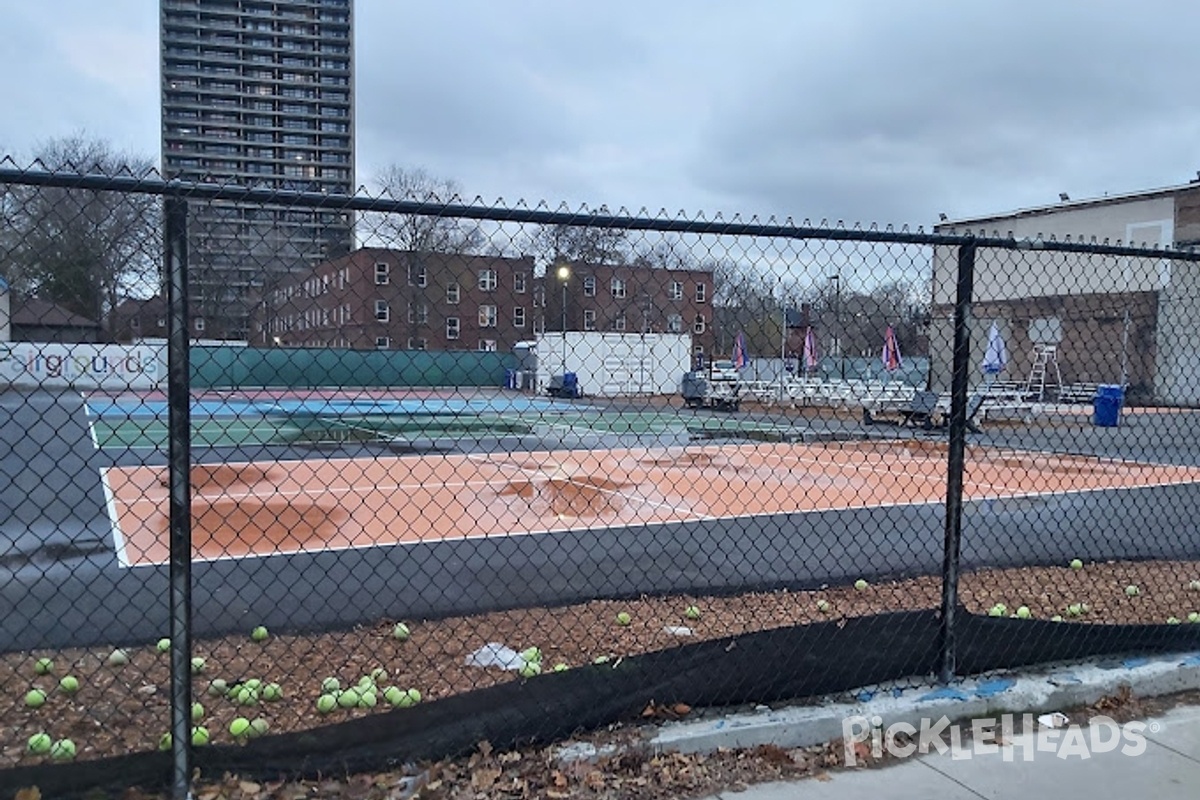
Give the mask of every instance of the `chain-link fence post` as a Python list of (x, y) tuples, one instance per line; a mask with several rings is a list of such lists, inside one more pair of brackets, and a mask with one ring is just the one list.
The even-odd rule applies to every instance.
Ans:
[(180, 800), (190, 797), (191, 719), (191, 530), (190, 485), (190, 402), (188, 341), (189, 333), (187, 286), (187, 202), (169, 196), (165, 201), (165, 249), (168, 319), (168, 421), (170, 566), (171, 720), (173, 764), (172, 777), (173, 798)]
[(970, 366), (970, 319), (976, 251), (976, 241), (969, 239), (958, 246), (957, 281), (954, 311), (954, 330), (947, 472), (947, 484), (940, 629), (940, 658), (939, 677), (944, 682), (950, 682), (956, 671), (956, 647), (954, 631), (958, 593), (965, 440), (968, 425), (967, 410), (968, 377)]

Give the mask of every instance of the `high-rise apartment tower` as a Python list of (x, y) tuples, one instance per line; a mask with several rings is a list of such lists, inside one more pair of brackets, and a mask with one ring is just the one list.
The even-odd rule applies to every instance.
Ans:
[[(161, 0), (162, 162), (165, 177), (267, 189), (351, 194), (354, 186), (353, 0)], [(352, 216), (336, 207), (313, 209), (223, 201), (192, 203), (189, 208), (189, 257), (194, 333), (203, 337), (245, 339), (254, 307), (283, 274), (310, 268), (316, 262), (345, 254), (352, 246)]]

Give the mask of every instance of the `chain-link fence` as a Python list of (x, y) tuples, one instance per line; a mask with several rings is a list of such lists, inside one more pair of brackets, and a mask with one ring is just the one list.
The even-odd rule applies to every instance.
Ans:
[(1199, 642), (1200, 532), (1196, 255), (1180, 250), (956, 230), (900, 231), (469, 205), (429, 198), (342, 197), (161, 181), (152, 176), (58, 173), (8, 164), (0, 173), (0, 472), (2, 784), (71, 788), (130, 782), (188, 784), (192, 769), (262, 776), (369, 768), (565, 736), (664, 707), (770, 702), (887, 688), (1066, 658), (1193, 647)]

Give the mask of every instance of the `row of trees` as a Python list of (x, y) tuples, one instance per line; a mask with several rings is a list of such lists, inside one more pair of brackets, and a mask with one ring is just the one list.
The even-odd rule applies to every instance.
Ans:
[[(755, 353), (778, 353), (783, 339), (783, 309), (804, 309), (804, 322), (820, 332), (823, 351), (839, 347), (845, 356), (876, 349), (885, 326), (893, 325), (905, 353), (922, 351), (922, 324), (928, 313), (928, 286), (894, 275), (897, 258), (886, 264), (887, 254), (869, 250), (856, 269), (840, 265), (837, 277), (810, 278), (821, 254), (788, 264), (768, 245), (731, 246), (717, 252), (709, 241), (580, 225), (512, 226), (428, 215), (406, 215), (370, 212), (355, 221), (358, 243), (418, 252), (532, 255), (543, 267), (564, 261), (712, 271), (714, 275), (713, 309), (718, 351), (728, 352), (738, 331), (744, 332)], [(0, 272), (17, 292), (50, 301), (85, 317), (106, 323), (123, 297), (147, 297), (158, 292), (161, 284), (161, 204), (156, 196), (4, 185), (0, 186)], [(150, 175), (154, 169), (150, 159), (117, 151), (106, 142), (77, 136), (50, 141), (36, 153), (37, 160), (45, 170)], [(457, 183), (422, 170), (390, 166), (375, 179), (380, 197), (440, 204), (461, 204), (463, 192)]]

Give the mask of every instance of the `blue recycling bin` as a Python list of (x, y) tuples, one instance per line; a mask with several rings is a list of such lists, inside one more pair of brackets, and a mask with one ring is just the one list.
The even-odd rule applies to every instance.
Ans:
[(577, 374), (572, 372), (566, 372), (563, 376), (563, 396), (571, 398), (576, 398), (580, 396), (579, 393)]
[(1124, 388), (1119, 385), (1099, 385), (1094, 401), (1094, 425), (1104, 427), (1118, 427), (1123, 402)]
[(505, 368), (505, 388), (510, 389), (516, 388), (516, 370)]

